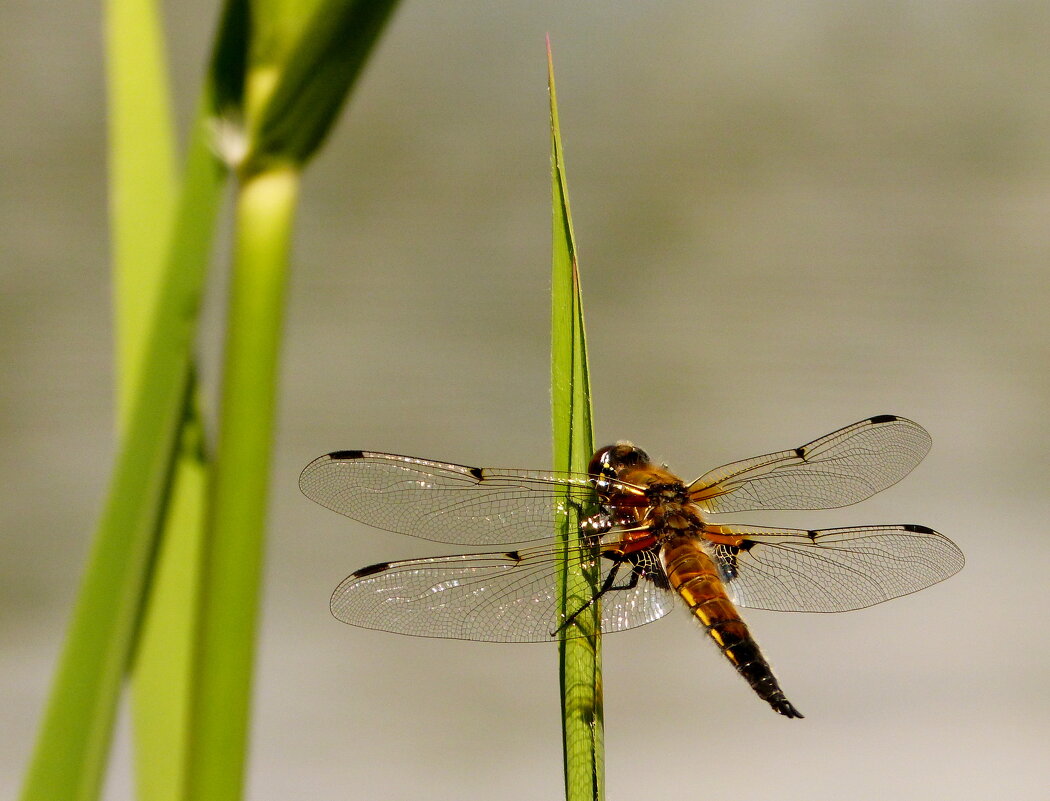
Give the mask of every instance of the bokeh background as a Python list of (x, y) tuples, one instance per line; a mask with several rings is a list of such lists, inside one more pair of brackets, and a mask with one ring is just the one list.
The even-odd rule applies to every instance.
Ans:
[[(555, 648), (419, 640), (353, 629), (328, 616), (328, 593), (347, 573), (371, 561), (442, 552), (439, 546), (364, 528), (310, 503), (297, 492), (298, 470), (321, 452), (362, 447), (482, 465), (549, 467), (548, 313), (550, 212), (544, 33), (553, 36), (570, 185), (587, 307), (598, 440), (633, 439), (689, 479), (723, 462), (796, 445), (870, 414), (897, 413), (923, 422), (936, 440), (932, 454), (905, 482), (854, 509), (757, 518), (816, 527), (874, 522), (922, 522), (950, 535), (967, 553), (967, 568), (944, 585), (867, 611), (827, 616), (752, 612), (747, 618), (805, 721), (781, 719), (755, 698), (684, 614), (605, 640), (608, 796), (755, 799), (1046, 799), (1050, 782), (1047, 494), (1050, 384), (1050, 6), (1039, 1), (430, 3), (406, 0), (387, 32), (340, 127), (305, 181), (287, 323), (249, 785), (250, 799), (556, 799), (562, 791)], [(107, 265), (103, 69), (98, 5), (14, 0), (2, 8), (0, 340), (0, 796), (15, 794), (31, 747), (113, 457), (113, 362)], [(198, 1), (173, 5), (170, 44), (182, 120), (187, 120), (215, 9)], [(213, 395), (223, 283), (216, 280), (201, 351)], [(129, 798), (127, 726), (122, 723), (106, 797)]]

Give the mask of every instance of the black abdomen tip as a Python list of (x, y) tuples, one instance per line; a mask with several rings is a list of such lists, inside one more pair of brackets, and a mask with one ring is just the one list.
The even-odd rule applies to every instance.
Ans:
[(801, 719), (805, 717), (782, 695), (779, 699), (771, 700), (770, 703), (774, 710), (780, 714), (790, 718)]

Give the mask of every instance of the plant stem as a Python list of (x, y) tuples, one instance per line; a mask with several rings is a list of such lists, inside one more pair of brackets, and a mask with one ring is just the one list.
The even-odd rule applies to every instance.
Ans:
[[(555, 470), (586, 472), (593, 448), (592, 416), (582, 300), (567, 189), (550, 45), (548, 39), (548, 66), (552, 143), (552, 200), (553, 224), (552, 271), (552, 412)], [(604, 728), (602, 704), (600, 602), (587, 608), (572, 625), (586, 635), (560, 639), (559, 648), (562, 701), (564, 770), (567, 801), (601, 801), (604, 797)], [(594, 560), (575, 569), (563, 564), (558, 592), (563, 619), (576, 611), (598, 591), (601, 576), (596, 553)], [(557, 536), (567, 550), (579, 545), (579, 516), (592, 510), (579, 509), (569, 502)]]
[(143, 349), (141, 377), (129, 407), (126, 429), (120, 443), (108, 491), (23, 790), (22, 801), (89, 801), (97, 796), (108, 755), (114, 713), (125, 670), (132, 652), (163, 501), (168, 484), (190, 370), (190, 348), (196, 328), (196, 311), (204, 276), (218, 191), (224, 171), (198, 135), (190, 149), (185, 184), (175, 223), (174, 245), (168, 256)]
[(186, 793), (194, 801), (234, 801), (241, 797), (246, 753), (259, 583), (262, 564), (267, 491), (278, 372), (278, 356), (292, 223), (299, 184), (299, 171), (289, 167), (279, 167), (244, 178), (237, 200), (234, 258), (219, 426), (220, 437), (215, 458), (203, 556), (200, 626), (191, 709), (189, 772)]

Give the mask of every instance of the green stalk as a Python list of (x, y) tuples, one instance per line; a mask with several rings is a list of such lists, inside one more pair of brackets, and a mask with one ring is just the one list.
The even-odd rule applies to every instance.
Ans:
[(118, 429), (124, 430), (132, 397), (140, 376), (141, 353), (169, 242), (169, 237), (178, 199), (175, 166), (175, 148), (162, 41), (157, 10), (153, 0), (108, 0), (106, 7), (106, 30), (109, 143), (109, 202), (117, 357), (117, 385)]
[[(397, 5), (397, 0), (317, 0), (317, 7), (299, 37), (294, 48), (280, 67), (279, 79), (273, 87), (264, 88), (265, 103), (254, 124), (252, 167), (264, 166), (276, 161), (305, 164), (326, 139), (379, 37)], [(263, 82), (269, 81), (271, 69), (257, 63), (255, 71), (266, 73)]]
[(195, 311), (202, 286), (222, 169), (200, 138), (192, 149), (173, 237), (174, 246), (167, 261), (143, 350), (141, 378), (129, 406), (128, 423), (117, 455), (110, 486), (22, 795), (23, 801), (89, 801), (96, 798), (108, 755), (113, 719), (125, 669), (130, 661), (173, 459), (190, 373), (190, 351), (197, 323)]
[(143, 620), (139, 632), (131, 678), (135, 771), (138, 801), (176, 801), (181, 797), (188, 746), (188, 717), (199, 579), (199, 554), (203, 538), (205, 501), (208, 478), (208, 464), (204, 444), (205, 436), (196, 396), (196, 381), (191, 379), (175, 463)]
[[(226, 132), (246, 116), (242, 105), (253, 19), (264, 4), (228, 0), (189, 146), (178, 209), (172, 214), (170, 129), (155, 11), (144, 0), (110, 0), (111, 90), (113, 94), (114, 247), (123, 433), (112, 479), (24, 788), (23, 801), (90, 801), (97, 797), (110, 745), (115, 708), (127, 666), (135, 654), (139, 787), (144, 799), (237, 797), (243, 762), (276, 349), (291, 212), (298, 185), (298, 172), (274, 165), (303, 162), (322, 141), (394, 3), (325, 0), (334, 45), (319, 62), (309, 52), (293, 51), (291, 63), (306, 67), (285, 72), (299, 80), (322, 74), (325, 92), (311, 94), (312, 106), (298, 113), (310, 131), (306, 140), (274, 142), (248, 156), (255, 159), (252, 177), (244, 179), (238, 209), (236, 269), (222, 438), (224, 472), (215, 479), (210, 500), (207, 594), (194, 604), (204, 480), (201, 432), (193, 401), (192, 345), (225, 168), (213, 154), (216, 146), (237, 158), (240, 145), (233, 139), (215, 141), (218, 121)], [(187, 670), (187, 640), (204, 614), (192, 675)], [(324, 21), (313, 17), (320, 38), (306, 38), (305, 51), (322, 45)], [(142, 618), (154, 560), (159, 559), (146, 617)], [(157, 539), (162, 526), (168, 532), (162, 544)]]
[[(155, 15), (147, 8), (114, 6), (110, 10), (110, 82), (113, 101), (112, 148), (115, 273), (121, 382), (122, 434), (110, 484), (21, 796), (24, 801), (90, 801), (98, 795), (108, 756), (113, 720), (124, 674), (134, 652), (151, 569), (191, 381), (191, 351), (214, 225), (225, 170), (211, 151), (209, 121), (213, 116), (213, 72), (196, 120), (177, 208), (172, 211), (171, 146), (164, 107), (159, 97), (136, 106), (140, 93), (163, 93)], [(158, 180), (156, 197), (150, 196), (150, 184)]]
[(257, 173), (244, 179), (237, 198), (234, 262), (229, 307), (218, 447), (215, 458), (203, 556), (199, 638), (194, 670), (190, 750), (186, 797), (195, 801), (233, 801), (241, 797), (246, 752), (255, 632), (277, 380), (279, 346), (292, 224), (300, 172), (290, 166)]
[[(552, 199), (553, 223), (552, 274), (552, 413), (555, 469), (586, 472), (593, 449), (592, 419), (584, 321), (575, 243), (570, 214), (550, 45), (548, 39), (548, 70), (552, 142)], [(566, 801), (601, 801), (604, 797), (604, 730), (601, 685), (600, 603), (595, 603), (573, 623), (587, 636), (561, 638), (559, 646)], [(560, 611), (564, 617), (576, 611), (597, 592), (600, 582), (597, 554), (595, 559), (581, 569), (562, 566), (559, 588)], [(566, 502), (567, 513), (558, 528), (559, 541), (569, 547), (578, 543), (580, 515), (591, 512)]]
[[(110, 0), (106, 11), (108, 64), (110, 209), (117, 360), (118, 429), (125, 429), (130, 402), (141, 379), (141, 354), (163, 269), (178, 198), (175, 170), (175, 147), (159, 15), (154, 0)], [(203, 531), (203, 507), (207, 476), (203, 428), (196, 399), (195, 382), (191, 380), (167, 501), (134, 654), (132, 680), (136, 783), (140, 801), (176, 801), (186, 753), (187, 700), (196, 594), (198, 553)]]
[(229, 303), (218, 446), (213, 466), (202, 554), (198, 628), (191, 686), (188, 759), (182, 797), (187, 801), (235, 801), (241, 797), (247, 753), (254, 644), (264, 537), (268, 477), (278, 370), (278, 355), (292, 226), (301, 170), (324, 141), (395, 4), (394, 0), (321, 0), (317, 5), (233, 1), (248, 10), (233, 15), (251, 35), (251, 56), (241, 81), (226, 87), (245, 121), (248, 150), (240, 166), (241, 183), (237, 199), (234, 260)]

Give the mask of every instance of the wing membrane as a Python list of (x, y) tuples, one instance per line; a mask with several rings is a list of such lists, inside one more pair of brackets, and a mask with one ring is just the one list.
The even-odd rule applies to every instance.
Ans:
[[(529, 642), (552, 641), (561, 620), (556, 590), (558, 563), (556, 546), (545, 546), (517, 551), (427, 558), (375, 565), (358, 571), (339, 584), (331, 599), (331, 610), (336, 618), (351, 625), (417, 636), (500, 642)], [(602, 632), (618, 631), (646, 624), (666, 614), (674, 604), (673, 595), (648, 580), (639, 580), (634, 588), (610, 591), (601, 598)], [(572, 550), (569, 561), (575, 566), (594, 564), (589, 549)], [(603, 576), (607, 575), (612, 563), (601, 559)], [(579, 631), (570, 627), (569, 634)]]
[(713, 547), (731, 597), (738, 606), (779, 611), (834, 612), (864, 608), (920, 590), (955, 575), (964, 565), (964, 557), (955, 544), (941, 534), (923, 526), (907, 524), (901, 525), (877, 525), (816, 531), (731, 525), (718, 527), (718, 533), (744, 537), (741, 547), (719, 544)]
[(586, 505), (594, 499), (592, 485), (587, 475), (523, 470), (478, 468), (376, 452), (344, 451), (321, 456), (306, 467), (300, 477), (300, 488), (307, 497), (330, 509), (374, 527), (438, 542), (483, 546), (521, 543), (553, 537), (556, 521), (569, 504)]
[(859, 502), (892, 485), (909, 473), (928, 453), (932, 440), (922, 427), (910, 420), (892, 415), (883, 415), (858, 422), (795, 449), (773, 453), (729, 464), (711, 471), (692, 483), (689, 488), (691, 498), (704, 511), (716, 513), (769, 509), (790, 510), (837, 508)]

